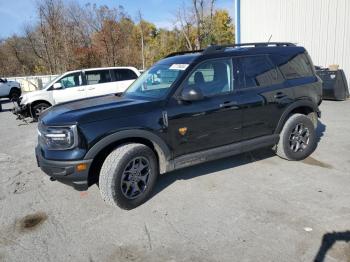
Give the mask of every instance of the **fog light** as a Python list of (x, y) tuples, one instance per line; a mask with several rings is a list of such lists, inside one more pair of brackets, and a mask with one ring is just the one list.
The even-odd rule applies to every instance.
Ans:
[(87, 170), (87, 164), (78, 164), (76, 167), (77, 172), (79, 172)]

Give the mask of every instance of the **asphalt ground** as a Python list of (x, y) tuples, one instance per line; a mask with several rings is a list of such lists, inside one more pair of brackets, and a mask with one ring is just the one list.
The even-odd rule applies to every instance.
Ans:
[(58, 182), (53, 182), (37, 167), (34, 152), (36, 141), (36, 123), (26, 123), (16, 120), (9, 110), (12, 104), (2, 99), (4, 112), (0, 112), (0, 261), (205, 261), (313, 261), (316, 257), (328, 261), (350, 261), (350, 101), (342, 102), (326, 101), (321, 104), (322, 116), (317, 131), (319, 138), (318, 148), (309, 158), (300, 162), (290, 162), (279, 158), (268, 148), (172, 172), (160, 177), (153, 197), (143, 205), (131, 211), (126, 211), (106, 205), (101, 199), (97, 185), (93, 186), (86, 192), (78, 192)]

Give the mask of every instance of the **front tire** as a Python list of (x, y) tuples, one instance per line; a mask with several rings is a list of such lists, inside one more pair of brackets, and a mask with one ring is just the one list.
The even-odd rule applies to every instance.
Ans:
[(32, 116), (34, 120), (38, 120), (38, 119), (43, 112), (50, 107), (50, 105), (46, 103), (39, 103), (35, 105), (32, 108)]
[(317, 144), (317, 140), (316, 131), (313, 122), (306, 116), (302, 114), (294, 114), (287, 120), (280, 134), (280, 138), (279, 142), (276, 147), (276, 154), (280, 157), (289, 160), (302, 160), (306, 158), (313, 153), (316, 148)]
[(157, 159), (153, 151), (148, 147), (142, 144), (131, 143), (120, 146), (109, 154), (106, 158), (101, 168), (99, 180), (99, 187), (102, 198), (107, 203), (114, 206), (118, 206), (123, 209), (130, 210), (144, 203), (150, 196), (156, 182), (158, 174), (158, 170)]

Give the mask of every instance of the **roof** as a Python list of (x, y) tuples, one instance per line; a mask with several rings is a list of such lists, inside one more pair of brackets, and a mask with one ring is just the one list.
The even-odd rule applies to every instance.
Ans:
[(130, 69), (130, 70), (138, 72), (138, 70), (136, 68), (132, 67), (102, 67), (98, 68), (90, 68), (74, 70), (65, 72), (64, 74), (73, 73), (83, 71), (90, 71), (101, 70), (118, 69)]
[(197, 58), (204, 56), (217, 57), (223, 57), (230, 53), (230, 55), (242, 55), (272, 53), (277, 53), (282, 55), (299, 53), (305, 51), (305, 49), (292, 43), (276, 42), (269, 42), (265, 43), (247, 43), (243, 44), (221, 45), (216, 45), (210, 46), (203, 50), (197, 50), (180, 52), (172, 53), (158, 63), (190, 63)]

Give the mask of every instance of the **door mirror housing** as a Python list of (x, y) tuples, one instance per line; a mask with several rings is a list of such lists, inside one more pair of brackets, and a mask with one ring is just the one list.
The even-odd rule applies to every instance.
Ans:
[(58, 90), (63, 89), (63, 88), (62, 84), (58, 82), (59, 83), (54, 83), (53, 86), (53, 90)]
[(204, 96), (202, 92), (198, 87), (194, 86), (193, 87), (187, 88), (187, 87), (183, 89), (181, 94), (180, 99), (184, 101), (196, 101), (203, 100), (204, 98)]

